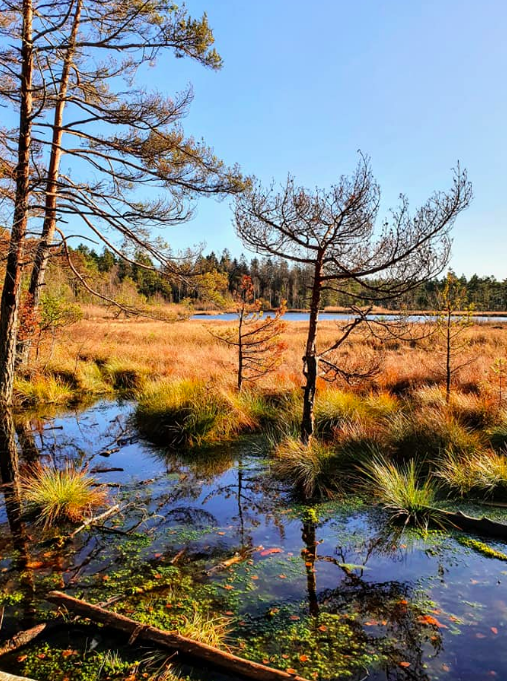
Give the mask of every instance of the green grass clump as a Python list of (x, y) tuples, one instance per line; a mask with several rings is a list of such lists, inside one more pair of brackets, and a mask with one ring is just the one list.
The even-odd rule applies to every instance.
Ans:
[(16, 401), (25, 405), (29, 405), (43, 403), (64, 404), (73, 401), (76, 396), (75, 390), (72, 385), (57, 377), (50, 375), (46, 376), (35, 376), (29, 380), (21, 378), (16, 379), (14, 390)]
[(142, 365), (134, 363), (128, 360), (124, 360), (120, 358), (111, 358), (101, 366), (102, 373), (106, 381), (111, 384), (115, 390), (124, 391), (141, 391), (146, 384), (148, 377), (148, 369)]
[(388, 392), (374, 393), (364, 396), (334, 388), (329, 388), (317, 397), (315, 409), (315, 423), (317, 431), (324, 435), (332, 434), (334, 430), (341, 427), (344, 422), (350, 422), (366, 424), (376, 423), (378, 425), (387, 417), (397, 412), (400, 407), (399, 401)]
[(483, 542), (467, 537), (461, 537), (461, 536), (456, 539), (460, 544), (476, 551), (489, 558), (494, 558), (503, 561), (507, 561), (507, 554), (494, 549)]
[(451, 414), (441, 410), (424, 408), (406, 413), (398, 413), (389, 419), (385, 434), (385, 444), (391, 451), (394, 457), (403, 461), (416, 458), (423, 462), (433, 459), (445, 451), (453, 451), (460, 454), (472, 453), (483, 447), (480, 435), (462, 424)]
[(181, 447), (189, 449), (212, 445), (229, 440), (243, 433), (253, 432), (263, 425), (276, 420), (278, 411), (275, 405), (260, 393), (244, 391), (239, 394), (218, 386), (195, 380), (183, 379), (183, 380), (153, 384), (140, 394), (135, 414), (136, 422), (141, 432), (149, 439), (160, 444), (173, 447)]
[(414, 459), (403, 465), (398, 466), (382, 457), (378, 457), (365, 465), (362, 469), (367, 481), (365, 486), (368, 493), (378, 500), (381, 505), (391, 514), (394, 519), (404, 519), (405, 524), (411, 523), (420, 526), (427, 526), (430, 520), (436, 520), (437, 512), (432, 508), (435, 501), (436, 489), (429, 479), (420, 482), (420, 475)]
[(341, 488), (342, 469), (340, 463), (340, 458), (333, 447), (313, 438), (309, 445), (303, 444), (297, 436), (287, 436), (275, 448), (273, 454), (272, 470), (275, 476), (289, 483), (294, 489), (298, 493), (306, 499), (318, 497), (331, 497)]
[(38, 521), (46, 528), (63, 521), (78, 522), (91, 513), (106, 502), (107, 496), (105, 489), (94, 486), (94, 480), (83, 470), (78, 470), (71, 463), (61, 469), (51, 466), (45, 467), (37, 463), (29, 469), (21, 478), (21, 489), (22, 497), (28, 511), (38, 515)]
[(447, 488), (452, 492), (458, 493), (461, 497), (475, 492), (490, 495), (507, 489), (507, 458), (504, 454), (488, 450), (479, 450), (475, 452), (462, 455), (453, 452), (447, 452), (437, 460), (435, 475), (442, 480)]
[(507, 421), (496, 426), (491, 427), (487, 432), (487, 436), (490, 443), (492, 447), (496, 450), (507, 449)]

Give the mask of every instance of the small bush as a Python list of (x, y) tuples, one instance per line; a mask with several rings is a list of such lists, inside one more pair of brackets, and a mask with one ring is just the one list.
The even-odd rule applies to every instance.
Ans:
[(78, 522), (106, 502), (107, 492), (102, 488), (94, 486), (94, 480), (83, 470), (78, 470), (70, 463), (61, 470), (53, 466), (45, 467), (39, 464), (33, 466), (21, 477), (21, 490), (23, 500), (29, 512), (38, 514), (40, 522), (47, 528), (61, 521)]

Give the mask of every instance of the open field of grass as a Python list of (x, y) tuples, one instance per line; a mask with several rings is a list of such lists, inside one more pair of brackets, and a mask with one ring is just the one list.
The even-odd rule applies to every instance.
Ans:
[[(29, 375), (20, 378), (17, 385), (18, 401), (67, 401), (78, 393), (100, 393), (120, 389), (142, 389), (147, 382), (163, 379), (198, 379), (229, 388), (235, 384), (235, 350), (222, 345), (208, 330), (228, 323), (200, 320), (169, 323), (140, 319), (118, 319), (100, 316), (100, 308), (85, 309), (85, 319), (65, 330), (51, 354), (42, 350), (39, 360), (31, 366)], [(392, 339), (382, 344), (372, 338), (362, 338), (358, 336), (341, 349), (339, 360), (346, 367), (360, 367), (375, 353), (382, 353), (383, 359), (379, 373), (370, 380), (347, 388), (355, 392), (386, 391), (395, 395), (414, 391), (422, 387), (443, 384), (445, 359), (442, 351), (432, 338), (409, 342)], [(494, 362), (507, 356), (507, 324), (475, 324), (464, 333), (469, 342), (458, 358), (463, 367), (454, 377), (455, 388), (464, 393), (478, 395), (494, 403), (499, 393), (498, 377), (492, 369)], [(288, 345), (281, 366), (261, 383), (261, 388), (291, 389), (302, 385), (301, 364), (306, 332), (306, 322), (289, 322), (284, 339)], [(324, 318), (320, 323), (320, 343), (324, 348), (336, 335), (337, 323)]]

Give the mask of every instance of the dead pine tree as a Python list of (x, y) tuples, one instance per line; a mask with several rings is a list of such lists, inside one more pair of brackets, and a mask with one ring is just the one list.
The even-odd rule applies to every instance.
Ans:
[(435, 324), (435, 339), (437, 343), (436, 351), (444, 358), (445, 385), (446, 391), (446, 402), (449, 403), (451, 394), (452, 380), (456, 373), (476, 359), (474, 358), (464, 357), (464, 353), (471, 343), (465, 333), (473, 324), (472, 316), (474, 309), (473, 305), (468, 304), (465, 288), (451, 270), (446, 277), (444, 286), (437, 298), (437, 306)]
[(317, 381), (324, 361), (326, 374), (339, 376), (347, 372), (332, 358), (331, 352), (339, 348), (356, 328), (368, 320), (368, 315), (362, 312), (342, 331), (341, 336), (330, 348), (318, 349), (318, 330), (319, 312), (324, 291), (339, 292), (353, 303), (357, 300), (379, 302), (399, 296), (440, 273), (447, 263), (450, 249), (449, 231), (458, 214), (470, 204), (472, 192), (466, 173), (458, 166), (454, 173), (453, 184), (449, 192), (437, 192), (411, 216), (407, 199), (402, 196), (400, 205), (380, 227), (376, 228), (380, 199), (380, 188), (373, 178), (368, 159), (362, 156), (352, 177), (343, 177), (329, 189), (310, 190), (296, 185), (294, 178), (290, 176), (278, 192), (273, 186), (265, 188), (257, 181), (237, 199), (235, 211), (237, 232), (247, 247), (257, 253), (282, 258), (312, 269), (310, 314), (303, 366), (305, 381), (301, 440), (309, 444), (314, 431), (314, 405)]
[(253, 383), (275, 370), (279, 366), (283, 352), (286, 346), (281, 337), (285, 329), (285, 323), (282, 318), (286, 310), (285, 300), (273, 315), (263, 316), (262, 305), (262, 300), (256, 298), (251, 277), (246, 275), (242, 279), (234, 296), (236, 305), (237, 322), (234, 327), (228, 328), (221, 332), (208, 330), (216, 339), (237, 350), (237, 387), (240, 392), (245, 381)]

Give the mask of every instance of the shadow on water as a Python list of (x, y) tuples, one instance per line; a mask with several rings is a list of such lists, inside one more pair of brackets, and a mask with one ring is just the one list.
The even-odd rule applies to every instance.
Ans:
[[(102, 401), (82, 412), (2, 414), (0, 425), (1, 470), (5, 503), (0, 513), (1, 535), (0, 582), (5, 613), (2, 637), (47, 617), (44, 595), (54, 586), (96, 602), (109, 602), (112, 609), (168, 630), (179, 629), (198, 618), (226, 620), (229, 645), (240, 655), (324, 681), (344, 678), (380, 681), (399, 679), (479, 681), (507, 677), (507, 650), (498, 643), (507, 633), (507, 600), (504, 594), (505, 565), (463, 548), (452, 536), (437, 532), (424, 537), (406, 532), (400, 536), (387, 533), (383, 516), (352, 498), (308, 506), (298, 506), (270, 475), (268, 462), (260, 455), (258, 443), (250, 440), (200, 453), (165, 452), (140, 441), (129, 420), (132, 404)], [(121, 503), (122, 513), (102, 525), (80, 533), (67, 545), (50, 543), (37, 525), (23, 517), (19, 486), (19, 468), (33, 461), (61, 465), (69, 459), (93, 472), (96, 479), (110, 488), (110, 503)], [(64, 641), (48, 639), (58, 655), (80, 640), (83, 646), (96, 635), (78, 629)], [(121, 648), (122, 643), (102, 632), (99, 649)], [(53, 681), (50, 674), (40, 670), (39, 679)]]

